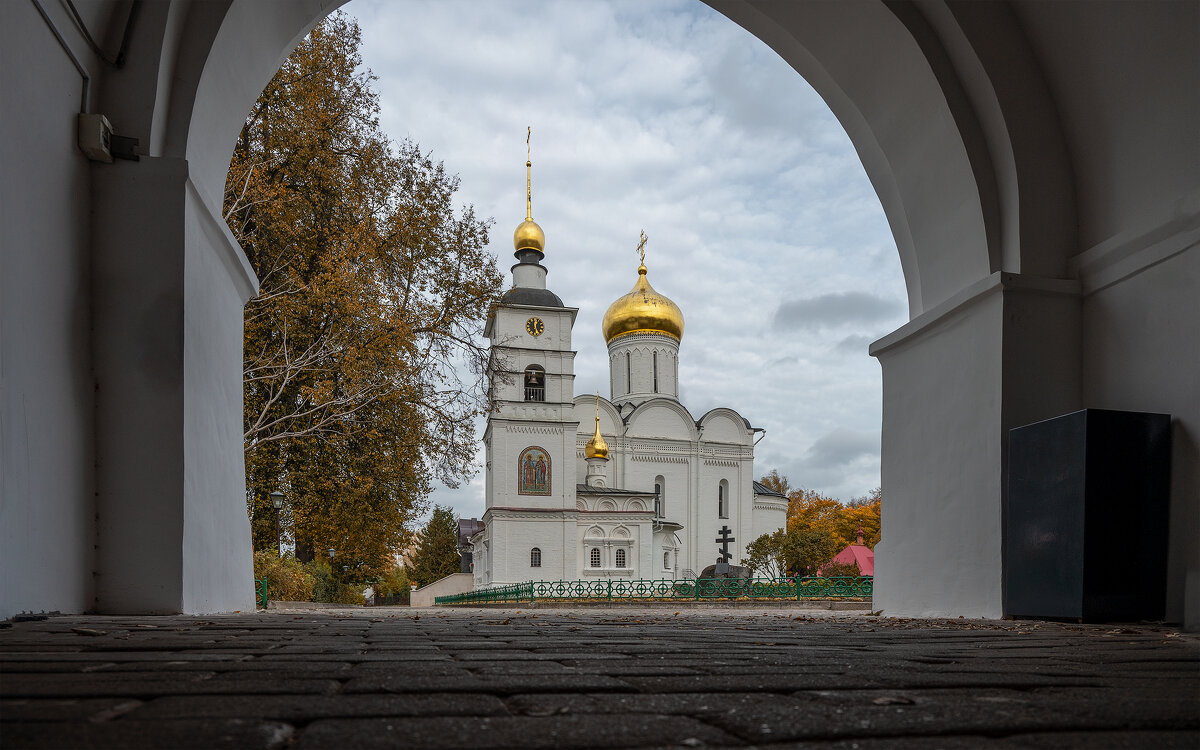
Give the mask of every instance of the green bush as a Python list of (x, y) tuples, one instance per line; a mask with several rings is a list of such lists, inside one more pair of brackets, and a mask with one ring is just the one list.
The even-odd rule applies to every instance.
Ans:
[(411, 583), (406, 569), (400, 565), (396, 565), (389, 570), (373, 587), (376, 594), (381, 597), (399, 597), (399, 604), (408, 604), (411, 591)]
[(315, 578), (303, 563), (299, 562), (290, 552), (279, 558), (273, 551), (254, 552), (254, 572), (256, 579), (267, 578), (267, 599), (290, 601), (312, 601)]
[(303, 564), (290, 553), (285, 553), (281, 558), (272, 551), (261, 551), (254, 554), (254, 573), (256, 579), (267, 578), (267, 599), (279, 601), (304, 601), (361, 605), (365, 603), (361, 590), (352, 585), (340, 582), (335, 579), (327, 562), (322, 559)]

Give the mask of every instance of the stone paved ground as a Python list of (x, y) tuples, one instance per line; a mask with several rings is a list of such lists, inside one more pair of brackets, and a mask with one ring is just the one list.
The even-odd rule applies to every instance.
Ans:
[(1165, 628), (1067, 625), (1047, 623), (905, 620), (783, 609), (680, 609), (671, 608), (297, 611), (198, 617), (56, 617), (0, 629), (0, 746), (7, 748), (366, 748), (746, 746), (848, 748), (1200, 748), (1200, 639)]

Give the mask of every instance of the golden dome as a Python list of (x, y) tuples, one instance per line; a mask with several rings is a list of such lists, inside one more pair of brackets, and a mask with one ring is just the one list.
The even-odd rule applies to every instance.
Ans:
[(609, 447), (600, 432), (599, 425), (599, 419), (597, 415), (594, 435), (585, 447), (585, 457), (589, 459), (592, 458), (599, 458), (608, 459)]
[(647, 280), (647, 269), (644, 263), (638, 267), (639, 278), (630, 292), (620, 297), (610, 305), (602, 321), (603, 336), (608, 343), (621, 336), (634, 333), (662, 333), (681, 341), (684, 330), (684, 319), (680, 308), (670, 299), (654, 290)]
[(517, 252), (528, 249), (544, 253), (545, 239), (544, 233), (540, 226), (529, 217), (517, 227), (514, 233), (514, 247)]

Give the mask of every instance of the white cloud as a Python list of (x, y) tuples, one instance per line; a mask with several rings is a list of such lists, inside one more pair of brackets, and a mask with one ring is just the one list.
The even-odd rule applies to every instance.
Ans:
[[(699, 2), (517, 2), (357, 0), (345, 7), (363, 25), (363, 60), (378, 76), (384, 130), (394, 139), (412, 137), (462, 177), (461, 200), (496, 218), (491, 247), (505, 269), (511, 262), (511, 231), (524, 216), (525, 126), (533, 126), (534, 215), (547, 233), (548, 287), (580, 311), (574, 334), (577, 393), (608, 392), (607, 357), (599, 327), (605, 308), (634, 283), (638, 231), (650, 236), (647, 259), (653, 286), (679, 303), (687, 320), (680, 367), (682, 401), (697, 415), (715, 406), (731, 406), (767, 432), (756, 453), (759, 475), (777, 466), (796, 484), (848, 499), (878, 485), (881, 381), (878, 365), (866, 355), (866, 343), (903, 322), (905, 292), (897, 254), (882, 209), (842, 128), (812, 89), (764, 44)], [(857, 299), (837, 325), (774, 327), (777, 311), (799, 300)], [(456, 491), (437, 490), (433, 501), (453, 504), (461, 516), (483, 513), (482, 480), (478, 479)], [(840, 457), (836, 435), (873, 435), (873, 447), (841, 461), (816, 459)]]

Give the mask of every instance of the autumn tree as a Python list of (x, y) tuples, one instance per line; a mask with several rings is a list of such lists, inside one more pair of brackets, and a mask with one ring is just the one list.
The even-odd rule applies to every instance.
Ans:
[(826, 531), (795, 527), (787, 529), (780, 529), (771, 534), (764, 534), (747, 546), (748, 557), (742, 563), (764, 576), (775, 577), (786, 575), (810, 575), (833, 557), (842, 546)]
[(749, 567), (756, 576), (775, 578), (783, 576), (787, 570), (787, 562), (784, 548), (786, 529), (780, 529), (773, 533), (762, 535), (747, 545), (746, 550), (748, 557), (742, 559), (742, 565)]
[(429, 519), (422, 531), (413, 562), (410, 578), (423, 587), (449, 575), (460, 572), (461, 568), (461, 558), (458, 552), (458, 526), (456, 518), (449, 507), (435, 506)]
[(303, 558), (335, 548), (334, 576), (360, 581), (386, 573), (435, 477), (451, 486), (469, 475), (476, 445), (472, 421), (484, 406), (486, 349), (481, 326), (500, 293), (502, 277), (487, 247), (489, 222), (454, 204), (459, 181), (412, 142), (392, 144), (380, 130), (378, 94), (372, 89), (373, 76), (361, 67), (359, 27), (351, 17), (335, 12), (303, 40), (270, 81), (247, 118), (230, 165), (225, 194), (225, 218), (259, 278), (260, 290), (245, 307), (244, 422), (248, 503), (256, 550), (274, 544), (274, 512), (268, 503), (271, 490), (285, 492), (284, 525)]
[(839, 543), (839, 549), (855, 542), (858, 529), (862, 528), (865, 546), (873, 547), (881, 539), (881, 516), (882, 490), (877, 487), (864, 496), (854, 498), (845, 503), (812, 490), (792, 487), (788, 478), (773, 469), (759, 482), (788, 497), (787, 526), (789, 530), (796, 528), (825, 532)]

